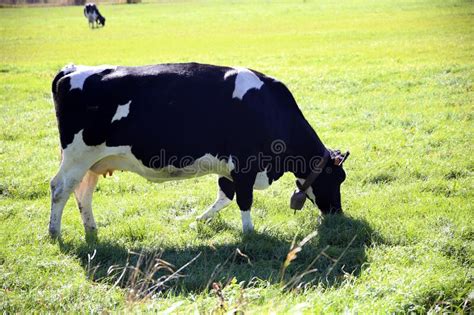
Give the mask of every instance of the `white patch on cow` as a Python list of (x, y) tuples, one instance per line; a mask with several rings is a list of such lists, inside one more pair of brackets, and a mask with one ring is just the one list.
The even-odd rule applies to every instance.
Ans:
[[(83, 131), (85, 130), (80, 130), (76, 135), (75, 133), (73, 140), (63, 151), (63, 163), (67, 163), (79, 165), (95, 165), (103, 159), (113, 156), (123, 157), (130, 153), (131, 155), (131, 147), (127, 146), (107, 147), (104, 143), (99, 145), (93, 146), (89, 146), (84, 142), (83, 137)], [(95, 172), (99, 174), (103, 174), (105, 173), (99, 172)]]
[[(159, 183), (168, 181), (185, 179), (203, 176), (209, 174), (216, 174), (230, 178), (230, 170), (225, 160), (221, 160), (210, 154), (206, 154), (202, 157), (197, 159), (191, 164), (181, 168), (170, 165), (162, 168), (154, 168), (146, 166), (132, 154), (130, 146), (122, 146), (120, 150), (117, 150), (118, 147), (104, 147), (107, 153), (110, 149), (111, 154), (107, 154), (108, 156), (100, 160), (92, 166), (91, 170), (99, 174), (105, 174), (111, 171), (118, 170), (130, 171), (138, 174), (153, 182)], [(153, 166), (153, 160), (149, 163)]]
[(248, 211), (241, 211), (242, 229), (244, 233), (252, 232), (254, 229), (251, 217), (251, 213), (250, 210), (246, 210)]
[(116, 112), (113, 117), (111, 122), (117, 121), (128, 116), (130, 108), (130, 105), (131, 101), (129, 101), (129, 102), (123, 105), (118, 105)]
[(257, 190), (262, 190), (267, 189), (270, 185), (270, 184), (266, 169), (264, 171), (257, 173), (257, 174), (253, 188)]
[[(83, 129), (74, 136), (73, 142), (68, 145), (64, 150), (64, 162), (82, 164), (91, 164), (90, 170), (98, 174), (106, 174), (117, 170), (130, 171), (138, 174), (153, 182), (163, 182), (190, 178), (202, 176), (209, 174), (217, 174), (231, 179), (230, 173), (232, 169), (226, 161), (219, 159), (211, 154), (207, 154), (197, 159), (191, 164), (181, 168), (170, 165), (162, 168), (154, 168), (145, 166), (142, 161), (136, 158), (131, 151), (131, 146), (116, 146), (110, 147), (103, 144), (92, 146), (86, 145), (83, 139)], [(152, 160), (149, 164), (153, 164)]]
[[(312, 187), (310, 186), (305, 192), (309, 199), (315, 204), (316, 200), (316, 198), (313, 191)], [(297, 178), (297, 179), (302, 186), (305, 181), (305, 179)]]
[(87, 13), (85, 15), (87, 16), (89, 23), (93, 23), (96, 22), (98, 16), (96, 12), (94, 11), (89, 13), (85, 12)]
[(77, 89), (83, 89), (83, 86), (86, 79), (92, 75), (102, 72), (102, 71), (111, 69), (115, 70), (116, 66), (107, 65), (95, 66), (87, 66), (79, 65), (77, 66), (72, 65), (64, 67), (68, 67), (68, 73), (65, 77), (70, 77), (70, 86), (71, 84), (70, 90)]
[(249, 90), (254, 89), (260, 89), (264, 84), (257, 75), (248, 69), (244, 68), (235, 68), (225, 73), (224, 78), (225, 79), (229, 78), (228, 77), (236, 74), (235, 81), (235, 85), (232, 97), (242, 100), (245, 95)]

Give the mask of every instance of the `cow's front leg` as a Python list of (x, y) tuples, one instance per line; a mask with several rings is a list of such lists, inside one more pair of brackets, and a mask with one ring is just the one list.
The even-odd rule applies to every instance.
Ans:
[(95, 173), (89, 170), (83, 178), (81, 182), (76, 188), (74, 192), (83, 223), (86, 235), (86, 238), (95, 237), (97, 232), (97, 227), (94, 218), (92, 210), (92, 196), (98, 181), (99, 176)]
[(219, 188), (217, 198), (212, 206), (209, 207), (206, 211), (196, 218), (197, 220), (201, 220), (203, 221), (211, 219), (221, 210), (227, 206), (231, 203), (234, 197), (235, 191), (234, 183), (230, 180), (225, 177), (218, 177), (218, 184)]
[(72, 167), (63, 161), (59, 171), (51, 181), (50, 185), (51, 189), (51, 210), (49, 226), (49, 232), (52, 237), (57, 237), (60, 235), (62, 214), (67, 201), (74, 188), (80, 183), (88, 168), (78, 166), (76, 167)]
[(250, 174), (239, 174), (233, 175), (235, 186), (236, 195), (237, 203), (241, 211), (242, 227), (243, 232), (246, 233), (253, 232), (254, 228), (251, 218), (250, 212), (253, 201), (253, 187), (256, 177), (256, 173)]

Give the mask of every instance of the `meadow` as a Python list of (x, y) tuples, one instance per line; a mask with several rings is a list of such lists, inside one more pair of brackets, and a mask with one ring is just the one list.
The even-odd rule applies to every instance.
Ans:
[[(474, 107), (474, 5), (473, 1), (409, 0), (367, 0), (317, 1), (185, 1), (99, 6), (108, 23), (103, 29), (90, 30), (80, 7), (0, 8), (0, 313), (61, 312), (90, 313), (109, 312), (221, 313), (239, 311), (247, 313), (379, 313), (472, 312), (474, 293), (473, 121)], [(252, 213), (256, 232), (243, 236), (238, 207), (233, 203), (208, 224), (193, 225), (194, 218), (214, 201), (217, 189), (215, 176), (154, 185), (134, 174), (122, 173), (100, 180), (92, 202), (99, 230), (98, 240), (86, 241), (80, 216), (72, 197), (64, 210), (61, 240), (52, 240), (47, 233), (50, 209), (49, 180), (57, 171), (60, 159), (58, 131), (50, 95), (52, 78), (67, 63), (92, 65), (107, 64), (134, 65), (187, 61), (249, 67), (277, 78), (287, 84), (310, 123), (327, 146), (352, 151), (345, 167), (348, 177), (342, 187), (344, 216), (319, 217), (319, 211), (307, 201), (303, 210), (295, 213), (289, 208), (289, 198), (294, 188), (294, 178), (287, 174), (265, 191), (256, 191)], [(285, 264), (291, 245), (316, 232), (289, 264)], [(169, 275), (183, 266), (179, 277)]]

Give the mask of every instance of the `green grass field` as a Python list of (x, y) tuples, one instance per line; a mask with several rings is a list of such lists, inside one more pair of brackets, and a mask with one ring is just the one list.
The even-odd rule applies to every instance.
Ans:
[[(173, 313), (243, 311), (247, 313), (373, 313), (445, 311), (471, 313), (474, 295), (473, 119), (474, 109), (474, 5), (473, 1), (384, 0), (322, 1), (205, 1), (128, 5), (104, 5), (99, 8), (108, 20), (105, 29), (90, 30), (80, 7), (28, 8), (0, 9), (0, 313), (58, 312), (165, 311)], [(345, 166), (348, 176), (342, 188), (345, 215), (318, 219), (319, 211), (308, 203), (295, 215), (289, 208), (289, 198), (295, 184), (288, 174), (265, 191), (257, 191), (252, 212), (256, 233), (243, 237), (237, 204), (223, 210), (213, 222), (190, 228), (196, 216), (214, 201), (217, 189), (214, 176), (155, 185), (133, 174), (121, 173), (100, 181), (94, 197), (94, 211), (99, 229), (99, 240), (86, 242), (79, 213), (72, 197), (64, 210), (62, 240), (51, 240), (46, 232), (49, 219), (49, 181), (59, 167), (59, 141), (54, 110), (50, 98), (50, 85), (55, 73), (67, 63), (136, 65), (188, 61), (249, 67), (275, 77), (286, 83), (323, 142), (331, 148), (350, 149), (352, 154)], [(150, 260), (157, 256), (179, 268), (200, 254), (197, 259), (181, 271), (182, 277), (168, 281), (165, 288), (144, 299), (139, 280), (134, 280), (130, 271), (114, 286), (124, 265), (137, 265), (138, 253), (142, 255), (141, 271), (151, 268)], [(318, 231), (281, 276), (282, 266), (294, 238), (298, 242), (313, 231)], [(307, 267), (315, 268), (314, 272), (298, 279)], [(154, 278), (170, 273), (162, 268)], [(116, 266), (116, 273), (106, 274), (110, 266)]]

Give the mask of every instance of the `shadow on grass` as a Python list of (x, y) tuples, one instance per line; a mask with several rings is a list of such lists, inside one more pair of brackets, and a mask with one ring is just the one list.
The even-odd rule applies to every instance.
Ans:
[[(188, 292), (200, 292), (207, 289), (209, 284), (214, 281), (224, 283), (235, 277), (237, 281), (249, 281), (255, 277), (271, 283), (281, 282), (280, 271), (291, 246), (290, 242), (268, 234), (258, 232), (242, 237), (239, 242), (209, 246), (205, 245), (183, 248), (162, 248), (158, 249), (142, 248), (127, 248), (110, 240), (79, 244), (60, 242), (61, 252), (74, 255), (80, 259), (84, 268), (88, 273), (93, 270), (91, 278), (95, 281), (103, 281), (113, 284), (118, 277), (107, 277), (107, 271), (111, 265), (122, 266), (136, 266), (140, 256), (129, 252), (141, 253), (143, 261), (139, 264), (142, 271), (147, 269), (153, 262), (153, 257), (157, 257), (179, 268), (199, 255), (200, 256), (181, 273), (187, 276), (172, 280), (174, 290), (181, 293)], [(338, 286), (348, 273), (358, 277), (362, 266), (366, 261), (366, 248), (374, 243), (381, 243), (382, 239), (372, 230), (366, 221), (343, 215), (328, 215), (317, 226), (318, 234), (305, 245), (285, 271), (284, 282), (296, 275), (302, 274), (315, 258), (319, 256), (312, 267), (314, 271), (301, 279), (300, 283), (323, 284), (330, 286)], [(154, 275), (156, 277), (163, 275), (164, 269)], [(89, 258), (95, 249), (95, 256), (90, 262)], [(300, 235), (297, 241), (301, 240), (305, 235)], [(237, 247), (242, 254), (236, 254)], [(225, 229), (233, 229), (229, 225)], [(126, 283), (121, 285), (127, 287)]]

